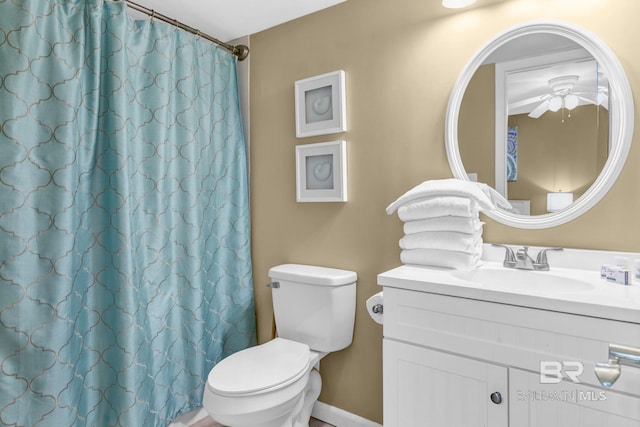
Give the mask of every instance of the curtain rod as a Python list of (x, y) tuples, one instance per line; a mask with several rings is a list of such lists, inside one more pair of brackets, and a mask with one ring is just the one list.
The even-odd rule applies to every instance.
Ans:
[(224, 48), (237, 57), (239, 61), (242, 61), (248, 57), (249, 53), (249, 48), (245, 45), (233, 45), (223, 42), (196, 29), (167, 16), (159, 13), (154, 10), (141, 5), (129, 0), (123, 0), (133, 9), (143, 13), (151, 17), (151, 19), (158, 19), (181, 29), (197, 35)]

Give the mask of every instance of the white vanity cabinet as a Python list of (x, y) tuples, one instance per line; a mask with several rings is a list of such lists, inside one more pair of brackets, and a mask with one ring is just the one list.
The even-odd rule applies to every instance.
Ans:
[[(420, 271), (407, 273), (408, 265), (378, 275), (378, 283), (384, 287), (384, 336), (383, 341), (384, 427), (586, 427), (591, 426), (640, 427), (640, 369), (624, 366), (617, 382), (610, 388), (602, 388), (594, 373), (595, 362), (607, 361), (609, 343), (640, 347), (640, 323), (589, 316), (492, 301), (489, 295), (482, 299), (465, 297), (460, 287), (453, 286), (453, 296), (445, 294), (446, 286), (432, 282), (426, 268), (424, 282), (420, 281)], [(539, 298), (536, 304), (543, 305)]]
[(597, 427), (640, 427), (640, 390), (637, 390), (635, 395), (629, 395), (611, 390), (582, 384), (569, 384), (565, 382), (558, 384), (540, 384), (540, 373), (532, 373), (517, 369), (509, 368), (509, 393), (511, 397), (509, 418), (511, 426), (526, 427), (586, 427), (590, 426)]
[[(489, 426), (504, 427), (508, 426), (508, 406), (506, 399), (508, 392), (508, 368), (477, 360), (384, 338), (384, 426), (421, 426), (451, 426), (482, 427)], [(492, 397), (496, 403), (491, 402)]]

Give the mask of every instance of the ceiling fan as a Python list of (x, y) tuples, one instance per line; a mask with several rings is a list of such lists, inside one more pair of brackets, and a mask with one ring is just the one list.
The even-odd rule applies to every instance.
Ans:
[(552, 92), (543, 96), (539, 96), (512, 103), (508, 108), (513, 109), (533, 104), (537, 104), (531, 111), (528, 116), (532, 118), (538, 118), (548, 111), (556, 112), (562, 108), (569, 110), (576, 108), (579, 105), (593, 104), (594, 105), (601, 105), (606, 109), (608, 105), (608, 88), (599, 86), (597, 92), (583, 92), (573, 91), (579, 79), (579, 75), (566, 75), (553, 78), (547, 81)]

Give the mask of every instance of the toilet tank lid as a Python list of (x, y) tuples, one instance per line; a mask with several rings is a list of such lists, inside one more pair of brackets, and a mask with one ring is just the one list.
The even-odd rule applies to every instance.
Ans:
[(357, 279), (357, 273), (352, 271), (339, 269), (315, 266), (296, 264), (285, 264), (272, 267), (269, 271), (269, 277), (274, 280), (283, 280), (325, 286), (340, 286), (355, 283)]

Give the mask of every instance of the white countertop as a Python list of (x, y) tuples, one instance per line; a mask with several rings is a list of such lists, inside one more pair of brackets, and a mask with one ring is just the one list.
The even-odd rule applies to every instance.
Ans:
[[(532, 288), (517, 286), (512, 289), (505, 285), (495, 286), (490, 283), (479, 283), (464, 279), (464, 274), (457, 274), (456, 270), (409, 265), (403, 265), (378, 275), (378, 284), (384, 287), (391, 287), (513, 305), (609, 319), (640, 324), (640, 285), (619, 285), (600, 278), (600, 265), (590, 265), (590, 269), (567, 267), (568, 261), (576, 257), (584, 262), (584, 252), (594, 261), (612, 263), (614, 257), (622, 254), (610, 252), (566, 250), (564, 256), (550, 255), (551, 272), (516, 270), (522, 274), (537, 275), (544, 281), (544, 274), (582, 281), (592, 285), (591, 289), (583, 291), (548, 291)], [(493, 260), (485, 260), (480, 269), (502, 269), (502, 262), (496, 262), (495, 256)], [(561, 267), (554, 267), (552, 256), (559, 259)], [(491, 256), (501, 252), (496, 252), (494, 247), (487, 251)], [(624, 254), (626, 256), (639, 254)], [(518, 248), (513, 244), (514, 250)]]

